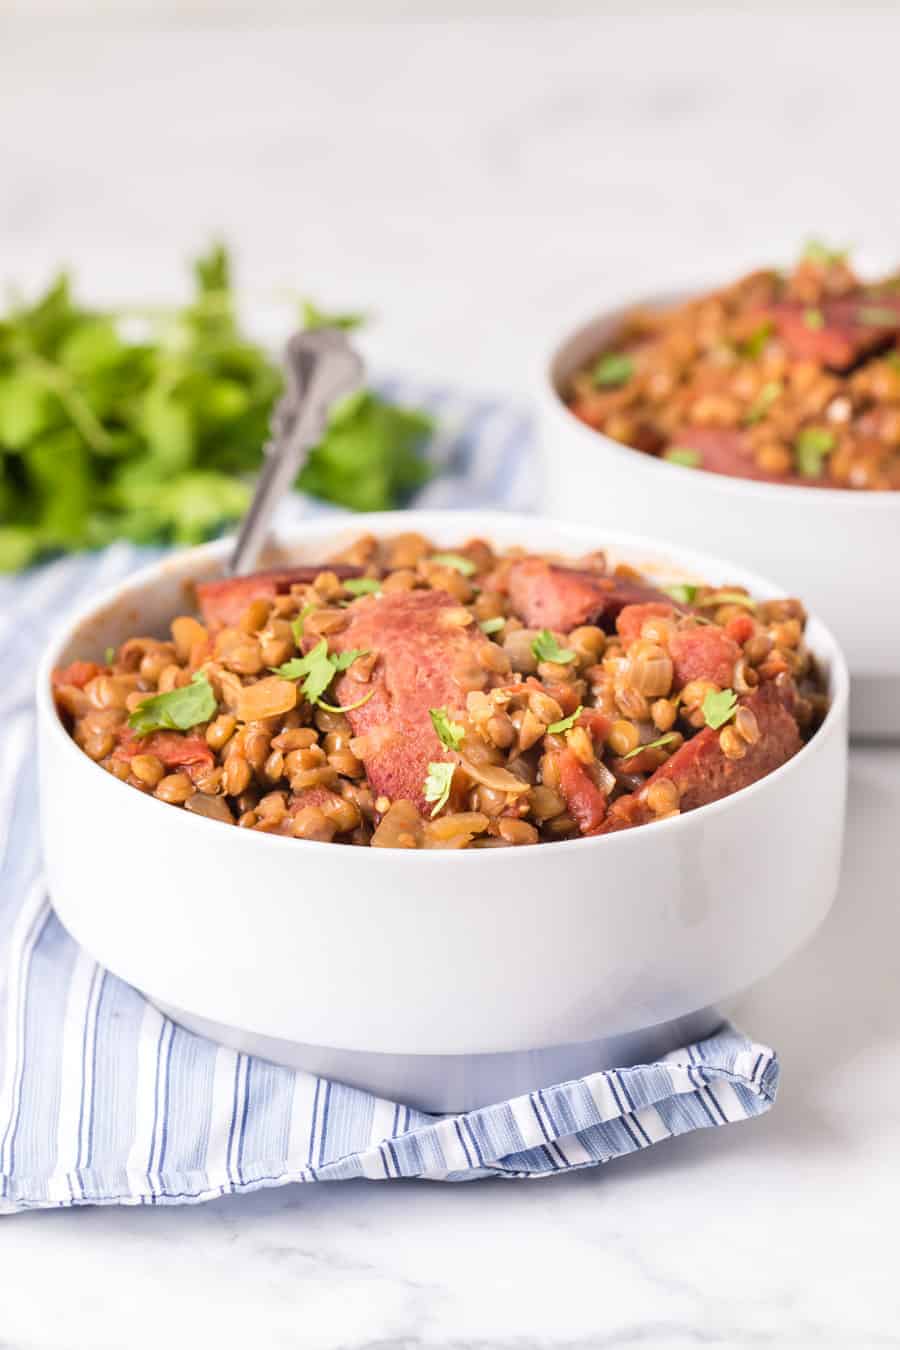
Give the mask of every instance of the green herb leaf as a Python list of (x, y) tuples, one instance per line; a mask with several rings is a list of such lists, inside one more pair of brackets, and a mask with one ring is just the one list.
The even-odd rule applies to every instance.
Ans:
[(700, 452), (690, 447), (673, 446), (664, 450), (661, 457), (667, 462), (685, 467), (695, 468), (702, 464), (702, 456)]
[(355, 710), (363, 706), (374, 696), (376, 689), (372, 688), (366, 695), (356, 701), (346, 705), (333, 705), (320, 698), (317, 702), (317, 706), (328, 711), (335, 713), (342, 713)]
[(727, 605), (737, 605), (742, 606), (752, 611), (756, 611), (757, 607), (756, 602), (741, 591), (718, 591), (711, 595), (703, 597), (695, 602), (702, 607), (715, 607)]
[(547, 733), (552, 734), (560, 734), (573, 728), (583, 710), (582, 705), (579, 705), (573, 713), (548, 725), (547, 729)]
[(112, 646), (107, 646), (104, 655), (104, 661), (106, 665), (110, 665), (114, 664), (116, 655), (116, 649)]
[(719, 692), (710, 692), (705, 696), (702, 707), (706, 725), (715, 730), (719, 729), (732, 719), (737, 709), (737, 697), (733, 690), (727, 688)]
[(431, 762), (428, 766), (423, 795), (426, 801), (434, 804), (431, 813), (431, 819), (435, 817), (448, 800), (452, 784), (455, 767), (452, 762)]
[(848, 249), (835, 250), (830, 248), (820, 240), (811, 237), (805, 244), (802, 255), (802, 260), (826, 266), (846, 261), (848, 254)]
[(834, 433), (823, 428), (810, 427), (802, 429), (794, 444), (795, 455), (799, 471), (803, 476), (816, 478), (821, 477), (824, 471), (824, 458), (835, 446), (836, 438)]
[(739, 346), (739, 354), (748, 359), (757, 359), (763, 352), (774, 331), (774, 325), (770, 320), (766, 320)]
[(542, 629), (533, 640), (531, 644), (532, 653), (539, 662), (546, 661), (554, 662), (558, 664), (567, 664), (576, 659), (576, 653), (570, 649), (560, 648), (553, 634), (547, 629)]
[(885, 361), (892, 369), (900, 371), (900, 351), (895, 350), (887, 353), (883, 358)]
[(810, 307), (804, 310), (803, 316), (803, 320), (806, 327), (812, 330), (821, 330), (825, 325), (825, 318), (820, 308)]
[(439, 553), (431, 556), (430, 561), (455, 570), (465, 577), (473, 575), (477, 570), (476, 564), (471, 559), (455, 553)]
[(696, 584), (681, 583), (663, 588), (666, 594), (672, 597), (677, 603), (685, 605), (693, 604), (697, 593), (698, 588)]
[(205, 672), (199, 671), (194, 674), (189, 685), (147, 698), (140, 703), (128, 719), (128, 724), (140, 737), (162, 729), (184, 730), (211, 719), (216, 712), (217, 702)]
[(321, 310), (311, 299), (303, 299), (301, 307), (302, 324), (305, 330), (314, 330), (327, 327), (350, 331), (357, 329), (365, 324), (367, 318), (365, 314), (357, 312), (351, 313), (331, 313)]
[(317, 608), (319, 607), (315, 602), (311, 602), (304, 605), (291, 624), (291, 628), (295, 643), (299, 649), (304, 633), (304, 625), (306, 617)]
[(857, 323), (867, 326), (894, 328), (900, 325), (900, 313), (890, 308), (873, 305), (859, 308), (855, 315)]
[(490, 635), (500, 631), (505, 625), (506, 620), (502, 617), (493, 617), (481, 621), (479, 626), (485, 634)]
[(635, 749), (622, 756), (623, 761), (629, 760), (642, 753), (643, 751), (662, 747), (670, 743), (677, 738), (678, 733), (670, 732), (648, 743), (637, 746)]
[(773, 404), (783, 392), (783, 384), (779, 381), (769, 381), (761, 387), (757, 396), (748, 409), (743, 419), (745, 425), (751, 425), (763, 419)]
[(451, 721), (446, 708), (429, 709), (429, 715), (434, 729), (440, 741), (446, 748), (454, 751), (459, 748), (465, 733), (465, 728), (461, 724)]
[(380, 592), (382, 587), (380, 580), (370, 577), (361, 577), (346, 579), (343, 584), (345, 589), (355, 596), (367, 594), (374, 594)]
[(302, 679), (301, 692), (310, 703), (320, 703), (321, 697), (332, 681), (336, 673), (345, 671), (360, 656), (368, 653), (362, 649), (354, 649), (338, 654), (328, 653), (327, 638), (322, 638), (305, 656), (293, 659), (277, 667), (271, 668), (275, 674), (289, 680)]
[(628, 382), (634, 373), (634, 359), (624, 353), (609, 352), (600, 357), (593, 368), (591, 378), (595, 386), (602, 388), (618, 387)]

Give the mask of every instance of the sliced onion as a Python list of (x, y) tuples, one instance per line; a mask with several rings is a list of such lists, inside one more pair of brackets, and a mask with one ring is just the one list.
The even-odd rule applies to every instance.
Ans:
[(486, 764), (476, 764), (460, 755), (459, 763), (463, 770), (472, 780), (486, 787), (513, 794), (523, 794), (529, 790), (529, 786), (506, 769), (496, 765)]

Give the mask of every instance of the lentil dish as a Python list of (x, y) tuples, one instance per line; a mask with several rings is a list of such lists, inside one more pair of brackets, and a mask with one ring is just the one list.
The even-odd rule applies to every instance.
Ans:
[(637, 308), (626, 317), (614, 342), (573, 378), (566, 398), (572, 411), (589, 426), (626, 445), (683, 466), (774, 483), (865, 490), (900, 490), (900, 274), (875, 282), (861, 282), (844, 256), (813, 243), (789, 275), (773, 270), (756, 271), (729, 286), (671, 308)]
[(804, 638), (805, 613), (797, 599), (756, 601), (741, 588), (680, 584), (662, 590), (629, 566), (611, 567), (600, 551), (574, 561), (513, 550), (500, 554), (479, 538), (447, 553), (416, 533), (381, 540), (365, 535), (332, 560), (195, 585), (197, 610), (173, 618), (167, 639), (138, 635), (107, 651), (104, 664), (82, 659), (53, 672), (59, 714), (83, 752), (123, 783), (181, 809), (242, 828), (304, 839), (380, 847), (441, 848), (516, 846), (618, 831), (693, 810), (753, 783), (791, 758), (817, 727), (827, 707), (822, 682)]

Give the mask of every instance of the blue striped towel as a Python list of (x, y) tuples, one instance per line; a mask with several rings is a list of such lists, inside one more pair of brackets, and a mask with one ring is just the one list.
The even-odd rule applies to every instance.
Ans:
[[(45, 638), (67, 611), (147, 560), (148, 553), (123, 544), (99, 554), (63, 559), (0, 583), (0, 641), (7, 680), (0, 701), (0, 990), (0, 1212), (84, 1204), (179, 1204), (291, 1182), (394, 1177), (465, 1180), (488, 1176), (536, 1177), (600, 1163), (694, 1129), (747, 1119), (766, 1111), (774, 1100), (779, 1067), (772, 1051), (750, 1042), (729, 1027), (654, 1064), (601, 1073), (459, 1116), (438, 1117), (220, 1047), (173, 1024), (127, 984), (97, 965), (67, 934), (50, 908), (40, 873), (31, 693), (34, 666)], [(529, 418), (499, 401), (464, 399), (454, 392), (393, 384), (383, 386), (392, 396), (432, 408), (441, 426), (428, 451), (442, 471), (419, 496), (429, 506), (488, 505), (525, 509), (534, 504)], [(326, 510), (297, 498), (285, 514)]]

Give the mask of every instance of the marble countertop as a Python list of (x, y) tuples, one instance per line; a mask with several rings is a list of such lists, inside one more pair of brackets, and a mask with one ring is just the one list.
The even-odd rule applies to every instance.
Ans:
[[(636, 290), (658, 288), (791, 252), (811, 232), (896, 260), (897, 210), (889, 148), (898, 113), (898, 17), (771, 15), (648, 16), (268, 29), (246, 23), (162, 32), (148, 26), (6, 22), (0, 57), (0, 275), (26, 285), (39, 283), (56, 261), (72, 261), (88, 292), (109, 299), (177, 294), (180, 260), (219, 230), (238, 246), (243, 286), (257, 314), (287, 286), (328, 304), (370, 307), (382, 316), (369, 348), (378, 365), (524, 396), (550, 332), (567, 316)], [(0, 1224), (0, 1345), (22, 1350), (110, 1350), (177, 1345), (453, 1350), (614, 1347), (899, 1346), (894, 1207), (900, 1200), (900, 908), (900, 749), (853, 751), (849, 836), (840, 900), (815, 941), (734, 1007), (740, 1025), (781, 1052), (784, 1084), (774, 1112), (751, 1124), (674, 1141), (604, 1169), (533, 1184), (358, 1183), (278, 1190), (190, 1209), (19, 1215)]]

